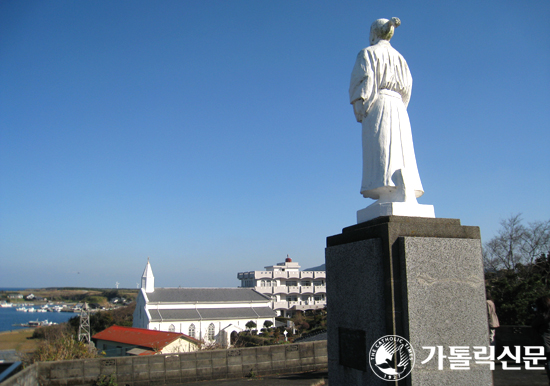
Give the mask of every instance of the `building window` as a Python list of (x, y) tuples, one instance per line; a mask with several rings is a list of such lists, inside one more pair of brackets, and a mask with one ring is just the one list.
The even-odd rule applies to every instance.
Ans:
[(168, 331), (171, 332), (175, 332), (175, 327), (172, 323), (169, 327)]
[(297, 286), (297, 281), (286, 281), (286, 286)]
[(207, 336), (210, 341), (213, 341), (215, 337), (215, 327), (213, 323), (211, 323), (208, 328)]
[(192, 323), (189, 327), (189, 333), (188, 335), (193, 338), (195, 338), (195, 325), (193, 324)]

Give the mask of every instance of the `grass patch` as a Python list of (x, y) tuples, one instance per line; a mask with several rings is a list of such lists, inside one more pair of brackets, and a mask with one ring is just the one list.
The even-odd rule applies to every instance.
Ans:
[(0, 332), (0, 350), (12, 350), (14, 349), (18, 352), (31, 352), (35, 350), (38, 346), (39, 341), (35, 339), (31, 339), (34, 329), (21, 329), (19, 330)]

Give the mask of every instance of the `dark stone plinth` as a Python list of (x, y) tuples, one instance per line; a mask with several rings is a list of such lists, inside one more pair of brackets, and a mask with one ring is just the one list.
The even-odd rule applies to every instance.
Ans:
[(376, 238), (385, 239), (390, 245), (394, 244), (397, 237), (435, 237), (452, 238), (481, 239), (479, 227), (471, 226), (462, 226), (459, 219), (427, 218), (392, 216), (381, 217), (359, 224), (344, 228), (341, 234), (327, 237), (327, 247), (350, 243), (357, 241)]
[[(328, 314), (328, 354), (330, 383), (337, 385), (465, 385), (469, 384), (492, 385), (491, 373), (483, 368), (472, 368), (467, 376), (463, 371), (446, 371), (433, 368), (433, 363), (418, 365), (427, 355), (421, 346), (442, 346), (487, 345), (488, 339), (480, 234), (478, 227), (462, 226), (459, 220), (389, 216), (379, 218), (343, 229), (341, 234), (328, 237), (326, 252)], [(365, 341), (350, 346), (350, 352), (365, 348), (369, 350), (373, 343), (384, 335), (399, 335), (410, 341), (419, 358), (410, 376), (398, 382), (382, 381), (374, 375), (368, 364), (362, 365), (342, 352), (346, 350), (352, 336), (364, 337)]]

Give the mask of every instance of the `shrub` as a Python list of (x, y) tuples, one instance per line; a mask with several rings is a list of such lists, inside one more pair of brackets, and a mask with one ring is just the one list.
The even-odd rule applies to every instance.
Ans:
[(67, 360), (89, 358), (93, 358), (98, 357), (98, 355), (93, 347), (76, 340), (75, 336), (67, 329), (61, 329), (53, 331), (52, 329), (51, 334), (45, 334), (45, 338), (38, 346), (34, 353), (33, 352), (27, 360), (31, 363), (49, 361)]

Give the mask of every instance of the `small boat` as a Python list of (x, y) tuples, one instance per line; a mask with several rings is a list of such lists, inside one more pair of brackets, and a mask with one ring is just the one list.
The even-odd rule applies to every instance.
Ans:
[(11, 303), (4, 302), (0, 302), (0, 308), (9, 308), (13, 306), (13, 304)]
[(12, 326), (30, 327), (34, 328), (41, 327), (56, 325), (59, 324), (55, 322), (51, 322), (47, 320), (41, 321), (37, 320), (35, 321), (29, 321), (28, 323), (14, 324)]
[(20, 308), (16, 308), (16, 311), (25, 312), (27, 312), (27, 308), (23, 307), (18, 307)]

